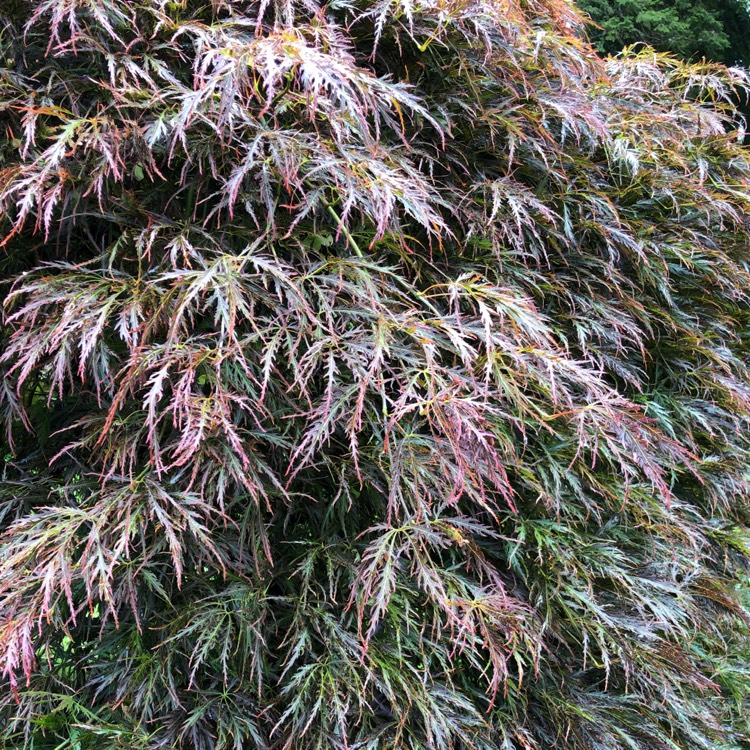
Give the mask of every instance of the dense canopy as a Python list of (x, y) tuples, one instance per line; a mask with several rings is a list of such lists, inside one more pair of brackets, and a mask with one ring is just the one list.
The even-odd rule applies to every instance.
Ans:
[(260, 0), (14, 0), (0, 9), (0, 232), (4, 303), (0, 398), (4, 465), (0, 493), (0, 732), (3, 746), (39, 750), (392, 750), (739, 750), (748, 746), (748, 564), (750, 163), (731, 106), (748, 82), (742, 72), (711, 64), (688, 65), (648, 49), (603, 62), (584, 41), (579, 11), (560, 0)]
[(730, 65), (750, 65), (750, 6), (746, 0), (580, 0), (579, 5), (590, 14), (595, 24), (591, 29), (591, 37), (601, 51), (610, 54), (617, 54), (626, 46), (645, 42), (660, 51), (669, 52), (687, 58), (715, 60)]

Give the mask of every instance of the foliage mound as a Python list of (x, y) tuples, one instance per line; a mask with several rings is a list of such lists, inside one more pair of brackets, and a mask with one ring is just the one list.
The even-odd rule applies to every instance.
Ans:
[(748, 747), (747, 597), (750, 379), (748, 370), (750, 166), (730, 105), (748, 83), (740, 72), (714, 65), (688, 65), (647, 50), (604, 63), (582, 39), (579, 11), (560, 0), (334, 0), (323, 8), (313, 0), (32, 0), (4, 4), (0, 39), (0, 198), (4, 307), (0, 401), (4, 464), (0, 494), (0, 734), (4, 747), (44, 750), (187, 749), (688, 750)]

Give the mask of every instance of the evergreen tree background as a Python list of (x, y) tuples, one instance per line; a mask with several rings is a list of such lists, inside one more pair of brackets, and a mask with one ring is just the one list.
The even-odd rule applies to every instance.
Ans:
[(722, 62), (728, 65), (750, 65), (750, 8), (745, 0), (698, 0), (694, 2), (687, 0), (581, 0), (579, 6), (589, 13), (597, 26), (589, 30), (592, 40), (603, 54), (618, 54), (624, 47), (643, 42), (663, 52), (671, 52), (683, 58), (706, 59)]
[(748, 617), (750, 386), (748, 369), (750, 162), (734, 131), (734, 102), (749, 83), (741, 72), (710, 63), (688, 64), (649, 49), (604, 63), (582, 39), (582, 17), (562, 0), (313, 1), (183, 0), (30, 0), (3, 5), (0, 27), (0, 198), (4, 311), (0, 360), (3, 470), (0, 488), (0, 734), (4, 747), (49, 750), (435, 749), (440, 750), (748, 750), (750, 685)]

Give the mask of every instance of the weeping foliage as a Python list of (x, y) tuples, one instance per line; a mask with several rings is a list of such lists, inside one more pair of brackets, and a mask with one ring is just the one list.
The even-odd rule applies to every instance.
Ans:
[(0, 229), (4, 303), (0, 398), (4, 466), (0, 494), (0, 731), (3, 746), (39, 750), (392, 750), (738, 750), (748, 747), (749, 424), (750, 165), (732, 105), (748, 85), (744, 72), (710, 64), (689, 65), (646, 49), (603, 62), (584, 40), (579, 12), (563, 0), (274, 0), (6, 0), (0, 18)]

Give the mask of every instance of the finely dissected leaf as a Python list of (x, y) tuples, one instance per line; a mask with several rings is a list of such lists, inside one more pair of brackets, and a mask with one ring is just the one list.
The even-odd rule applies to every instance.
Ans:
[(645, 49), (602, 61), (584, 40), (579, 11), (561, 0), (294, 3), (238, 0), (15, 0), (0, 10), (0, 234), (4, 305), (0, 361), (3, 470), (0, 496), (0, 745), (45, 750), (308, 750), (650, 750), (741, 749), (748, 743), (748, 564), (750, 164), (735, 104), (749, 85), (743, 70), (688, 63)]

